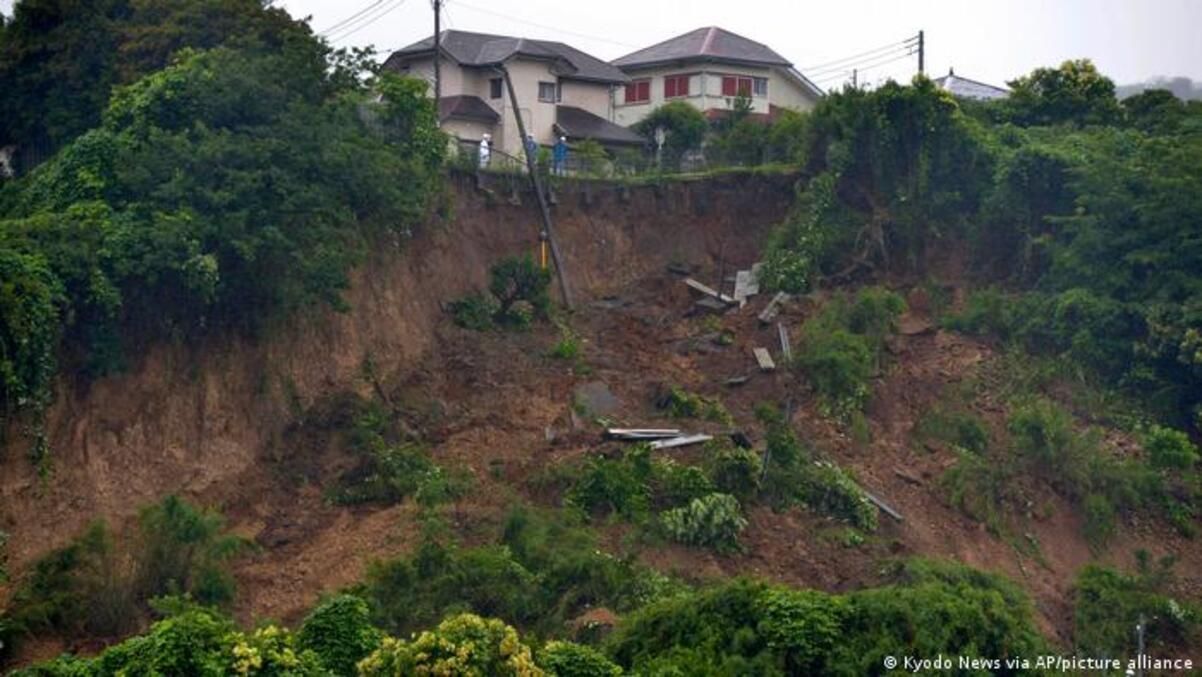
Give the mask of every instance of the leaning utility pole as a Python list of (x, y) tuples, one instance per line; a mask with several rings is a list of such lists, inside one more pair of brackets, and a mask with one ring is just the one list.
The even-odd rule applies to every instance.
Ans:
[(440, 17), (443, 0), (432, 0), (434, 15), (434, 49), (433, 58), (434, 80), (434, 90), (435, 108), (437, 111), (441, 98), (440, 48), (441, 43), (440, 28)]
[(918, 34), (918, 70), (919, 74), (925, 74), (925, 44), (924, 31), (920, 30)]
[(512, 110), (517, 124), (519, 135), (532, 185), (537, 198), (544, 226), (544, 231), (549, 242), (552, 256), (564, 304), (569, 309), (573, 309), (573, 301), (565, 274), (562, 260), (553, 231), (550, 213), (538, 174), (536, 159), (526, 143), (527, 136), (514, 88), (507, 69), (503, 63), (496, 66), (502, 74), (507, 88)]

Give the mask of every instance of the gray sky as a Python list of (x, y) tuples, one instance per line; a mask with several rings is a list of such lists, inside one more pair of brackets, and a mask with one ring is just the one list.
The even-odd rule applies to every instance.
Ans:
[[(444, 23), (450, 28), (563, 40), (606, 60), (701, 26), (717, 25), (771, 46), (803, 70), (901, 41), (923, 29), (926, 34), (928, 72), (940, 76), (952, 65), (960, 75), (998, 84), (1043, 65), (1055, 65), (1068, 58), (1089, 57), (1120, 85), (1160, 75), (1184, 75), (1202, 82), (1202, 0), (841, 0), (818, 2), (795, 0), (595, 0), (446, 0)], [(432, 34), (431, 0), (275, 0), (295, 16), (313, 16), (312, 27), (320, 32), (370, 6), (369, 12), (331, 37), (337, 46), (373, 44), (382, 51), (402, 46)], [(887, 76), (908, 79), (916, 67), (916, 57), (875, 68), (862, 75), (871, 81)], [(811, 73), (826, 86), (835, 86), (845, 74), (836, 68)], [(9, 14), (13, 0), (0, 0), (0, 7)]]

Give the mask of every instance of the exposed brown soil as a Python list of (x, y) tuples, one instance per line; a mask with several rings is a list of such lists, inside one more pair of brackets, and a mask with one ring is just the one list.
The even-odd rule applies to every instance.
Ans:
[[(658, 385), (671, 384), (721, 400), (755, 441), (763, 438), (752, 411), (759, 402), (791, 403), (796, 431), (819, 452), (853, 470), (863, 485), (903, 513), (904, 523), (882, 517), (880, 531), (858, 548), (839, 543), (840, 523), (799, 510), (782, 514), (752, 508), (741, 554), (726, 556), (675, 546), (642, 546), (644, 562), (695, 580), (741, 573), (838, 592), (876, 583), (887, 558), (917, 555), (945, 557), (1008, 575), (1033, 594), (1043, 629), (1063, 640), (1071, 629), (1069, 591), (1075, 572), (1095, 557), (1083, 539), (1080, 518), (1051, 492), (1038, 496), (1046, 508), (1025, 522), (1020, 537), (1039, 546), (1033, 558), (951, 506), (938, 480), (955, 459), (951, 450), (915, 442), (914, 424), (950, 387), (980, 374), (996, 358), (989, 345), (931, 328), (924, 302), (916, 297), (868, 408), (868, 441), (861, 441), (819, 414), (799, 373), (758, 373), (750, 349), (763, 345), (779, 356), (776, 328), (757, 323), (766, 296), (715, 319), (689, 316), (694, 298), (667, 264), (690, 265), (698, 278), (713, 285), (754, 261), (766, 229), (783, 217), (792, 199), (791, 178), (771, 177), (622, 190), (597, 188), (561, 196), (555, 219), (579, 303), (568, 322), (581, 339), (586, 373), (548, 355), (560, 331), (545, 323), (526, 333), (472, 332), (455, 327), (439, 305), (484, 284), (489, 264), (503, 255), (532, 250), (536, 213), (463, 184), (452, 189), (453, 215), (422, 230), (403, 253), (382, 252), (356, 275), (349, 314), (297, 320), (260, 342), (227, 337), (192, 351), (166, 346), (153, 349), (128, 374), (88, 385), (62, 383), (49, 422), (57, 472), (49, 482), (39, 483), (15, 440), (0, 464), (0, 524), (12, 535), (11, 558), (17, 572), (53, 547), (64, 544), (96, 516), (126, 526), (139, 507), (173, 491), (224, 510), (234, 528), (261, 547), (238, 564), (238, 618), (296, 622), (320, 595), (359, 581), (371, 561), (408, 551), (417, 537), (416, 510), (409, 502), (392, 508), (337, 507), (322, 492), (352, 461), (328, 430), (341, 394), (385, 392), (411, 426), (423, 432), (438, 463), (470, 470), (474, 489), (453, 511), (453, 523), (466, 543), (491, 539), (507, 508), (517, 500), (547, 503), (555, 498), (532, 481), (555, 464), (603, 449), (599, 426), (572, 414), (573, 390), (583, 382), (603, 381), (620, 402), (613, 422), (640, 426), (681, 425), (718, 434), (723, 425), (666, 420), (651, 401)], [(1202, 594), (1202, 545), (1176, 537), (1164, 524), (1126, 524), (1102, 560), (1129, 566), (1136, 547), (1179, 556), (1180, 591), (1194, 599)], [(795, 335), (820, 298), (789, 304), (780, 319)], [(999, 425), (1006, 411), (986, 394), (976, 405), (990, 425)], [(362, 377), (365, 357), (376, 363), (377, 384)], [(29, 658), (52, 654), (60, 644), (29, 648)], [(623, 529), (607, 526), (607, 539), (617, 547)], [(717, 329), (735, 338), (728, 346), (711, 339)], [(727, 378), (749, 375), (744, 386), (726, 386)], [(690, 458), (688, 449), (662, 452)]]

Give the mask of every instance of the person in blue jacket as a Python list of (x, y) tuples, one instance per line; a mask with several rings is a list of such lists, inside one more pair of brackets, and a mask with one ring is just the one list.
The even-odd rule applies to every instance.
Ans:
[(566, 141), (566, 137), (560, 136), (553, 148), (553, 171), (555, 175), (562, 176), (566, 174), (566, 163), (569, 149)]

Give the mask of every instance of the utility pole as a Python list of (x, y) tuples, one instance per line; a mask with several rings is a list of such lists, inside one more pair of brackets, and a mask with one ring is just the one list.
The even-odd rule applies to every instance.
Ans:
[(920, 30), (918, 34), (918, 70), (919, 74), (925, 74), (925, 42), (924, 31)]
[(434, 12), (434, 53), (433, 58), (434, 80), (434, 89), (435, 109), (438, 109), (441, 98), (440, 48), (441, 44), (440, 27), (440, 20), (441, 8), (444, 0), (432, 0), (432, 4)]
[(852, 85), (853, 89), (858, 89), (858, 69), (853, 68), (852, 75)]
[(526, 144), (527, 134), (512, 81), (505, 64), (500, 64), (496, 67), (503, 75), (516, 123), (532, 186), (537, 198), (544, 226), (543, 232), (550, 246), (552, 258), (564, 303), (569, 310), (573, 308), (573, 301), (565, 274), (562, 258), (553, 231), (550, 213), (538, 173), (536, 159)]

